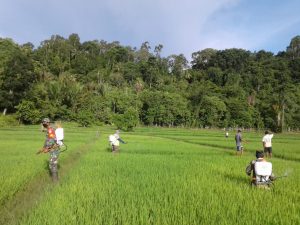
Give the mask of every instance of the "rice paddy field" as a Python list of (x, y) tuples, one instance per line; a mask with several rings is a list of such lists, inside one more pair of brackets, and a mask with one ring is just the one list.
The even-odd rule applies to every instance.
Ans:
[(268, 190), (254, 188), (249, 185), (249, 178), (245, 173), (245, 168), (254, 157), (255, 150), (262, 149), (261, 141), (263, 133), (244, 131), (243, 136), (246, 141), (244, 145), (245, 153), (240, 157), (235, 155), (234, 130), (225, 139), (223, 130), (209, 130), (166, 128), (138, 128), (133, 132), (121, 132), (121, 137), (128, 143), (121, 145), (119, 154), (111, 154), (108, 143), (108, 135), (114, 133), (114, 127), (81, 128), (68, 124), (65, 128), (65, 142), (69, 149), (59, 156), (59, 183), (53, 183), (49, 177), (47, 165), (48, 154), (36, 155), (37, 150), (43, 145), (44, 135), (37, 126), (30, 126), (0, 129), (0, 224), (43, 225), (63, 224), (94, 225), (125, 224), (129, 225), (142, 224), (182, 225), (199, 224), (300, 224), (300, 133), (275, 134), (273, 140), (274, 157), (269, 160), (273, 165), (273, 172), (279, 176), (287, 173), (288, 177), (276, 180), (272, 189)]

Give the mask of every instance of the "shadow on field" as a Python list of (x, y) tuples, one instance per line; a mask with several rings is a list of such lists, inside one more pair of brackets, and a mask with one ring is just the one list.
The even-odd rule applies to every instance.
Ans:
[[(12, 198), (1, 204), (0, 209), (0, 224), (11, 225), (20, 224), (24, 215), (26, 215), (41, 202), (43, 197), (46, 192), (51, 192), (59, 183), (55, 182), (51, 179), (46, 174), (49, 170), (49, 159), (45, 159), (43, 162), (43, 167), (44, 171), (42, 171), (32, 178), (17, 191)], [(83, 155), (87, 153), (90, 148), (95, 144), (96, 138), (92, 138), (71, 152), (68, 157), (64, 159), (61, 168), (59, 163), (58, 166), (58, 172), (60, 177), (63, 178), (67, 174), (75, 167), (76, 167)]]
[(121, 149), (120, 154), (132, 155), (149, 156), (153, 156), (172, 157), (182, 159), (186, 159), (186, 157), (192, 157), (201, 158), (206, 157), (204, 158), (215, 157), (213, 156), (220, 154), (216, 151), (209, 152), (195, 151), (179, 151), (181, 152), (175, 151), (169, 151), (163, 150), (165, 151), (151, 150), (140, 150), (122, 151)]
[(237, 184), (247, 184), (247, 181), (249, 184), (249, 180), (248, 180), (244, 177), (240, 177), (242, 176), (232, 174), (224, 173), (224, 178), (233, 182)]
[(110, 152), (111, 154), (112, 150), (112, 146), (111, 148), (110, 146), (105, 149), (106, 152)]
[(165, 155), (169, 156), (184, 155), (197, 155), (197, 153), (185, 152), (168, 151), (164, 151), (150, 150), (133, 150), (129, 151), (124, 151), (123, 154), (128, 154), (145, 155), (163, 155), (161, 156)]
[(48, 172), (49, 177), (51, 177), (51, 172), (49, 166), (49, 161), (50, 160), (46, 159), (44, 161), (44, 170)]

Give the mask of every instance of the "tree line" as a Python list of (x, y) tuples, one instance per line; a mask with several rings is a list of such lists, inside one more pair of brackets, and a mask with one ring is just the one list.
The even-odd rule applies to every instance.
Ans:
[(95, 40), (82, 42), (77, 34), (71, 34), (67, 39), (56, 34), (41, 42), (36, 48), (30, 43), (20, 45), (7, 38), (0, 38), (0, 109), (4, 114), (14, 114), (23, 124), (36, 124), (44, 117), (49, 117), (54, 120), (76, 121), (85, 127), (94, 124), (114, 124), (120, 128), (130, 130), (138, 124), (164, 126), (205, 127), (226, 127), (267, 128), (277, 131), (300, 128), (300, 36), (293, 37), (286, 50), (275, 54), (263, 50), (256, 52), (235, 48), (219, 50), (209, 48), (193, 53), (190, 63), (183, 54), (162, 57), (161, 53), (163, 48), (161, 44), (153, 47), (147, 42), (142, 43), (139, 48), (124, 46), (119, 43)]

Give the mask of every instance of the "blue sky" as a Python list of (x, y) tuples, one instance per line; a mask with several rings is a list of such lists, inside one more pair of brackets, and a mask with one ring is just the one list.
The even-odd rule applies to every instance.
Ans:
[(50, 38), (55, 33), (66, 38), (72, 33), (77, 33), (82, 42), (92, 40), (118, 41), (123, 45), (128, 45), (139, 48), (143, 42), (148, 41), (153, 49), (156, 45), (160, 44), (164, 46), (162, 52), (164, 56), (183, 53), (188, 59), (193, 52), (209, 48), (220, 49), (235, 48), (241, 48), (252, 51), (265, 50), (275, 53), (286, 50), (292, 37), (300, 34), (300, 1), (296, 0), (186, 0), (182, 1), (176, 0), (0, 0), (0, 38), (8, 37), (20, 44), (31, 42), (37, 47), (42, 41)]

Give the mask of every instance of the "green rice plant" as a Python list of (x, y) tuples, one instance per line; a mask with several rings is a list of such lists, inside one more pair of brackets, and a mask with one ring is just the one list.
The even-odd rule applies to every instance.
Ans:
[[(129, 143), (121, 146), (120, 154), (113, 154), (107, 151), (107, 135), (112, 132), (106, 127), (100, 139), (93, 145), (76, 166), (61, 182), (45, 195), (42, 201), (27, 215), (21, 220), (20, 224), (139, 224), (260, 224), (298, 224), (300, 220), (299, 191), (300, 177), (299, 162), (275, 157), (271, 159), (275, 174), (281, 174), (289, 170), (290, 174), (287, 179), (278, 180), (272, 190), (265, 190), (253, 188), (249, 185), (249, 179), (245, 173), (245, 167), (254, 157), (253, 152), (256, 147), (261, 144), (259, 134), (249, 133), (250, 139), (259, 142), (251, 144), (251, 152), (241, 157), (234, 156), (234, 144), (228, 143), (218, 131), (209, 132), (201, 130), (165, 129), (141, 128), (133, 133), (122, 134), (122, 138)], [(293, 146), (300, 141), (292, 140), (285, 144)], [(295, 149), (289, 154), (297, 156), (299, 150)], [(232, 152), (228, 146), (233, 146)]]
[[(20, 191), (37, 176), (41, 174), (48, 175), (48, 161), (49, 155), (47, 154), (36, 155), (36, 153), (43, 145), (45, 138), (45, 133), (42, 133), (39, 126), (27, 126), (25, 127), (20, 127), (1, 129), (0, 132), (0, 146), (1, 144), (0, 153), (0, 181), (1, 185), (0, 192), (0, 205), (2, 205), (6, 202), (14, 198), (15, 194)], [(91, 130), (81, 129), (72, 127), (74, 128), (65, 128), (65, 134), (66, 138), (65, 141), (68, 146), (68, 151), (67, 151), (60, 155), (61, 166), (66, 157), (80, 146), (89, 140), (95, 135), (95, 131)]]
[(17, 126), (19, 125), (19, 121), (17, 120), (16, 116), (12, 115), (5, 115), (5, 116), (1, 114), (0, 115), (0, 127), (12, 127)]
[[(223, 130), (205, 130), (200, 131), (195, 129), (185, 130), (181, 129), (151, 128), (151, 135), (155, 136), (159, 136), (169, 138), (175, 140), (181, 140), (190, 143), (194, 143), (199, 144), (204, 146), (208, 146), (218, 148), (222, 150), (231, 150), (235, 151), (235, 141), (234, 139), (235, 133), (231, 131), (229, 138), (225, 138)], [(273, 140), (273, 153), (275, 157), (279, 157), (285, 159), (300, 161), (300, 151), (298, 150), (299, 138), (299, 134), (293, 133), (285, 133), (283, 134), (275, 134)], [(252, 154), (257, 150), (263, 150), (262, 141), (263, 133), (244, 131), (242, 135), (243, 135), (245, 152), (249, 152)], [(143, 127), (140, 132), (143, 133)]]

